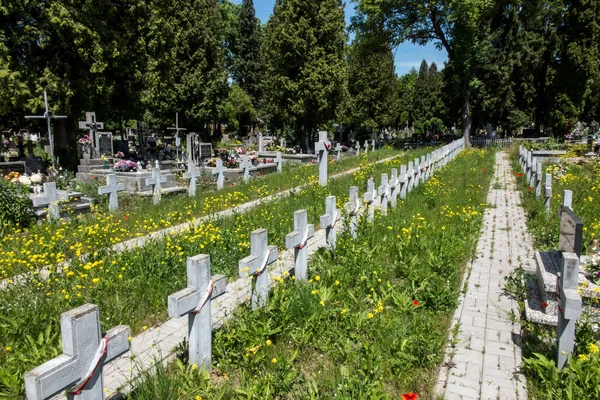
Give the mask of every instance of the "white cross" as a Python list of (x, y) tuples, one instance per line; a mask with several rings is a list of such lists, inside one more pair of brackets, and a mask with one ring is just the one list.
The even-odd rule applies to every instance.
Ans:
[(25, 116), (26, 119), (46, 119), (47, 123), (47, 127), (49, 140), (50, 150), (51, 162), (53, 166), (55, 165), (53, 139), (51, 129), (51, 119), (66, 119), (68, 116), (56, 116), (53, 112), (49, 110), (46, 90), (44, 92), (45, 113), (41, 116)]
[(205, 367), (206, 371), (211, 371), (212, 361), (212, 334), (211, 311), (211, 300), (224, 293), (226, 289), (226, 279), (224, 275), (217, 275), (211, 279), (210, 264), (210, 256), (202, 254), (187, 259), (187, 288), (170, 295), (168, 299), (168, 312), (170, 318), (178, 318), (188, 315), (189, 364)]
[(188, 192), (188, 197), (195, 197), (196, 193), (196, 183), (197, 183), (196, 179), (198, 175), (197, 174), (195, 162), (190, 158), (187, 163), (187, 172), (183, 174), (183, 179), (189, 179)]
[(413, 165), (414, 166), (413, 175), (413, 187), (418, 187), (419, 183), (419, 176), (420, 172), (419, 159), (417, 158), (415, 158)]
[(152, 178), (146, 178), (145, 184), (149, 186), (153, 186), (153, 201), (155, 205), (159, 203), (161, 198), (161, 183), (167, 183), (167, 176), (161, 176), (160, 166), (158, 160), (155, 161), (155, 166), (152, 170)]
[(282, 172), (282, 167), (284, 160), (282, 156), (282, 152), (278, 151), (280, 152), (277, 152), (277, 158), (276, 156), (275, 162), (277, 166), (277, 172)]
[(168, 127), (167, 130), (173, 130), (175, 131), (176, 141), (176, 149), (177, 153), (176, 156), (178, 160), (179, 158), (179, 153), (180, 141), (179, 132), (181, 131), (185, 131), (188, 129), (184, 128), (180, 128), (178, 124), (178, 112), (176, 112), (176, 122), (175, 127)]
[(360, 154), (360, 146), (359, 141), (356, 141), (355, 146), (356, 152), (356, 156), (359, 156)]
[(252, 163), (249, 161), (249, 157), (247, 155), (243, 155), (242, 157), (242, 161), (240, 165), (243, 171), (243, 182), (248, 183), (250, 179), (250, 168), (252, 167)]
[(339, 142), (336, 145), (335, 149), (336, 153), (336, 161), (340, 161), (341, 150), (341, 146)]
[(365, 140), (364, 146), (365, 154), (369, 153), (368, 152), (368, 140)]
[(388, 175), (384, 172), (381, 176), (381, 184), (378, 189), (378, 193), (380, 197), (381, 207), (381, 211), (382, 215), (387, 215), (387, 204), (390, 190), (388, 182)]
[(294, 249), (295, 271), (296, 280), (307, 281), (307, 267), (308, 245), (308, 240), (314, 236), (314, 224), (307, 224), (307, 210), (299, 210), (294, 213), (294, 231), (286, 235), (286, 249)]
[(108, 174), (106, 177), (106, 181), (107, 185), (98, 188), (98, 193), (101, 195), (109, 194), (109, 203), (108, 207), (110, 212), (118, 210), (118, 192), (126, 190), (123, 183), (117, 184), (117, 179), (116, 174)]
[(325, 203), (326, 205), (326, 210), (324, 215), (320, 216), (320, 227), (326, 229), (326, 242), (330, 248), (336, 248), (336, 230), (337, 223), (341, 217), (336, 205), (336, 196), (328, 196)]
[(59, 202), (67, 200), (69, 198), (68, 194), (62, 194), (57, 191), (55, 182), (47, 182), (43, 184), (43, 193), (41, 194), (31, 196), (32, 202), (34, 207), (48, 205), (48, 219), (56, 221), (60, 219), (60, 207)]
[(252, 294), (252, 308), (254, 309), (265, 306), (267, 300), (269, 287), (269, 281), (268, 266), (278, 260), (278, 251), (277, 246), (268, 246), (268, 233), (266, 229), (259, 229), (251, 232), (251, 255), (239, 261), (239, 274), (241, 278), (248, 277), (256, 277)]
[(361, 205), (361, 200), (358, 195), (358, 186), (352, 186), (349, 190), (349, 202), (345, 206), (346, 211), (351, 218), (349, 226), (351, 236), (354, 240), (357, 237), (358, 215)]
[(69, 394), (69, 399), (88, 400), (104, 399), (103, 366), (129, 350), (129, 341), (130, 331), (129, 327), (120, 325), (109, 330), (101, 337), (98, 305), (88, 304), (66, 312), (61, 315), (61, 331), (63, 354), (41, 365), (25, 374), (25, 388), (27, 398), (31, 400), (41, 400), (48, 399), (61, 392), (68, 389), (81, 389), (81, 394)]
[(364, 200), (367, 205), (368, 209), (367, 220), (369, 222), (373, 222), (374, 218), (374, 202), (376, 198), (374, 179), (371, 177), (368, 181), (367, 187), (367, 191), (364, 195)]
[[(408, 167), (406, 171), (407, 183), (407, 193), (411, 192), (413, 188), (413, 161), (409, 161), (408, 163)], [(401, 180), (402, 178), (402, 168), (401, 170)]]
[(322, 186), (327, 186), (327, 170), (328, 152), (331, 147), (331, 143), (327, 139), (327, 132), (323, 131), (319, 131), (319, 141), (315, 143), (315, 152), (317, 155), (317, 162), (319, 166), (319, 181)]
[(397, 206), (397, 198), (399, 190), (398, 189), (399, 182), (397, 174), (397, 170), (398, 169), (394, 168), (391, 170), (390, 189), (390, 204), (393, 209)]
[(217, 174), (216, 184), (217, 190), (221, 190), (224, 186), (224, 173), (226, 169), (226, 168), (223, 167), (223, 161), (219, 159), (216, 162), (216, 168), (213, 169), (213, 175)]
[(557, 366), (560, 370), (567, 364), (569, 357), (573, 350), (575, 339), (575, 331), (576, 323), (582, 312), (582, 300), (578, 290), (579, 258), (576, 253), (563, 252), (561, 270), (557, 276), (557, 291), (559, 304), (557, 332)]

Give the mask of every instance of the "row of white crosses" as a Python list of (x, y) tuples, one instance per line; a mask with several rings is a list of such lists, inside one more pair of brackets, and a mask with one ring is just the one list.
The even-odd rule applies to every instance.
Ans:
[[(103, 368), (105, 364), (125, 353), (129, 350), (130, 329), (125, 326), (118, 326), (101, 335), (98, 309), (96, 305), (88, 304), (65, 313), (61, 317), (61, 330), (63, 349), (62, 355), (36, 368), (25, 375), (26, 395), (31, 400), (46, 400), (67, 389), (67, 398), (75, 400), (100, 400), (104, 399)], [(211, 276), (209, 255), (201, 254), (187, 259), (187, 288), (168, 296), (168, 310), (170, 318), (188, 317), (189, 359), (191, 364), (202, 366), (209, 372), (212, 362), (212, 344), (211, 301), (226, 291), (226, 281), (223, 275)], [(252, 309), (264, 307), (267, 301), (269, 286), (268, 266), (278, 260), (278, 246), (268, 246), (268, 232), (264, 228), (251, 232), (251, 255), (239, 261), (239, 273), (241, 278), (250, 278), (252, 285)], [(314, 225), (307, 224), (307, 210), (299, 210), (294, 213), (294, 230), (286, 236), (286, 247), (294, 250), (294, 273), (297, 280), (307, 281), (308, 242), (314, 235)], [(337, 225), (342, 213), (337, 209), (335, 196), (328, 196), (326, 200), (326, 213), (320, 217), (321, 227), (325, 228), (327, 244), (331, 248), (335, 247)], [(392, 206), (396, 204), (394, 193), (398, 192), (398, 185), (403, 185), (397, 178), (397, 171), (392, 169), (392, 182), (387, 182), (387, 174), (382, 175), (382, 184), (378, 190), (379, 196), (390, 197)], [(354, 213), (349, 227), (355, 238), (356, 226), (356, 217), (360, 209), (357, 187), (351, 187), (350, 192), (351, 201), (346, 208)], [(369, 194), (364, 197), (369, 200), (375, 196), (373, 179), (369, 179)], [(445, 154), (452, 157), (459, 146)]]
[(520, 145), (519, 152), (519, 159), (521, 167), (524, 172), (529, 185), (535, 192), (536, 198), (540, 198), (543, 194), (545, 204), (546, 212), (550, 213), (550, 203), (552, 196), (552, 174), (549, 173), (545, 174), (544, 190), (542, 194), (542, 181), (543, 173), (542, 162), (535, 157), (532, 156), (532, 152)]

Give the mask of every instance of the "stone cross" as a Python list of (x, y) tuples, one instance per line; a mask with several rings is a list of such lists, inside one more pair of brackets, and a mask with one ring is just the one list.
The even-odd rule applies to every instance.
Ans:
[(357, 158), (360, 154), (360, 145), (359, 141), (356, 141), (355, 145), (356, 153)]
[(183, 179), (189, 179), (188, 192), (188, 197), (195, 197), (196, 193), (196, 182), (197, 184), (196, 178), (198, 177), (195, 162), (189, 157), (187, 164), (187, 172), (183, 174)]
[(102, 338), (101, 334), (98, 305), (86, 304), (62, 314), (60, 322), (63, 354), (41, 365), (25, 374), (25, 389), (27, 398), (31, 400), (41, 400), (48, 399), (67, 389), (67, 399), (72, 400), (100, 400), (104, 399), (103, 369), (104, 365), (128, 351), (130, 331), (129, 327), (121, 325), (108, 330)]
[(407, 167), (404, 163), (400, 168), (400, 174), (398, 182), (399, 182), (400, 188), (400, 198), (404, 200), (405, 198), (406, 200), (408, 182), (407, 173)]
[(282, 152), (280, 151), (278, 151), (275, 160), (274, 160), (277, 166), (277, 172), (282, 172), (282, 167), (284, 160), (282, 156)]
[(299, 210), (294, 213), (294, 231), (286, 235), (286, 249), (294, 249), (295, 271), (296, 280), (307, 281), (307, 269), (308, 247), (308, 240), (314, 236), (314, 224), (307, 224), (307, 210)]
[(95, 112), (86, 112), (86, 121), (78, 121), (78, 126), (80, 130), (88, 130), (88, 136), (92, 141), (93, 146), (92, 157), (99, 157), (99, 141), (98, 132), (100, 129), (104, 129), (104, 123), (96, 121), (96, 116)]
[(224, 185), (224, 173), (227, 169), (223, 167), (223, 161), (219, 158), (216, 162), (216, 167), (213, 171), (213, 175), (216, 174), (217, 176), (216, 182), (216, 186), (217, 190), (219, 190), (223, 189)]
[(422, 157), (421, 155), (420, 170), (420, 180), (421, 182), (425, 182), (427, 169), (426, 158), (424, 154)]
[(368, 140), (365, 140), (364, 146), (365, 154), (368, 154), (368, 150), (369, 146), (368, 144)]
[(123, 183), (117, 184), (117, 179), (116, 174), (108, 174), (106, 177), (106, 181), (107, 185), (98, 188), (98, 193), (101, 195), (109, 194), (109, 203), (108, 208), (110, 212), (118, 210), (118, 192), (126, 190)]
[(335, 148), (336, 154), (336, 161), (340, 161), (341, 150), (341, 146), (339, 142), (338, 142)]
[(60, 207), (59, 203), (68, 199), (68, 194), (59, 194), (57, 191), (55, 182), (47, 182), (43, 184), (43, 194), (33, 196), (32, 199), (35, 206), (46, 204), (48, 204), (48, 218), (51, 220), (58, 221), (60, 218)]
[(319, 166), (319, 181), (322, 186), (327, 186), (327, 172), (328, 152), (331, 147), (331, 143), (327, 139), (327, 132), (323, 131), (319, 131), (319, 141), (315, 143), (315, 152), (317, 155), (317, 162)]
[(341, 219), (341, 215), (336, 205), (336, 196), (327, 196), (326, 199), (326, 210), (324, 215), (320, 216), (320, 227), (326, 229), (326, 241), (327, 245), (331, 248), (336, 248), (336, 226), (340, 219)]
[(559, 211), (559, 218), (562, 213), (564, 208), (567, 207), (571, 209), (572, 211), (572, 204), (573, 192), (570, 190), (564, 190), (563, 193), (562, 203), (560, 208)]
[(537, 158), (533, 158), (532, 161), (531, 174), (529, 182), (528, 182), (530, 187), (533, 189), (536, 187), (536, 183), (537, 173), (536, 174), (537, 166)]
[(249, 161), (249, 157), (247, 155), (243, 155), (242, 158), (242, 162), (241, 160), (240, 167), (242, 168), (243, 174), (243, 179), (244, 183), (248, 183), (250, 179), (250, 168), (252, 167), (252, 163)]
[(432, 164), (432, 154), (430, 153), (428, 153), (426, 157), (426, 179), (427, 181), (430, 177), (433, 171)]
[(414, 164), (413, 188), (415, 188), (419, 186), (420, 176), (421, 166), (420, 168), (419, 159), (417, 158), (415, 158), (414, 162), (413, 166)]
[(367, 222), (374, 222), (374, 202), (376, 198), (377, 194), (376, 195), (375, 188), (374, 180), (371, 176), (368, 181), (367, 187), (367, 191), (364, 195), (364, 200), (367, 205)]
[(278, 260), (278, 251), (277, 246), (268, 246), (268, 233), (266, 229), (259, 229), (251, 232), (251, 255), (239, 261), (239, 273), (241, 278), (248, 277), (255, 277), (252, 290), (252, 308), (255, 309), (265, 306), (267, 300), (269, 287), (269, 281), (268, 266)]
[(209, 255), (202, 254), (187, 258), (187, 288), (186, 288), (168, 296), (168, 313), (170, 318), (178, 318), (188, 315), (189, 364), (204, 367), (206, 371), (210, 371), (212, 364), (212, 334), (211, 311), (211, 300), (223, 294), (226, 289), (226, 279), (224, 275), (211, 276)]
[[(410, 193), (412, 191), (413, 185), (413, 161), (409, 161), (408, 163), (408, 167), (406, 172), (407, 180), (407, 189), (405, 194), (404, 199), (406, 198), (406, 193)], [(402, 167), (401, 169), (401, 178), (402, 176)]]
[(346, 211), (350, 217), (349, 229), (352, 238), (356, 239), (357, 235), (358, 219), (358, 214), (360, 210), (361, 206), (361, 200), (358, 195), (358, 186), (352, 186), (349, 190), (349, 202), (345, 204)]
[(161, 199), (161, 183), (167, 183), (167, 176), (161, 176), (160, 165), (157, 159), (155, 162), (155, 166), (152, 170), (152, 177), (145, 180), (145, 184), (149, 186), (153, 186), (153, 202), (155, 205), (159, 203)]
[(45, 113), (41, 116), (25, 116), (26, 119), (46, 119), (50, 150), (51, 162), (54, 167), (54, 163), (55, 165), (54, 150), (53, 139), (51, 129), (51, 119), (66, 119), (68, 116), (60, 116), (54, 115), (54, 113), (49, 109), (46, 90), (44, 92)]
[(532, 154), (530, 150), (527, 155), (526, 173), (526, 177), (527, 181), (529, 181), (531, 177), (532, 169)]
[(582, 299), (578, 292), (579, 257), (575, 253), (563, 252), (561, 270), (557, 277), (557, 289), (559, 305), (558, 310), (557, 343), (557, 366), (560, 370), (566, 365), (573, 350), (575, 339), (575, 329), (576, 323), (582, 312)]
[(391, 171), (390, 188), (390, 204), (392, 208), (396, 208), (397, 204), (397, 198), (399, 190), (398, 185), (399, 187), (398, 173), (397, 169), (393, 168)]
[(546, 212), (549, 213), (550, 211), (550, 203), (552, 195), (552, 175), (550, 174), (546, 174), (545, 185), (545, 192), (544, 190), (545, 202)]
[(543, 172), (542, 167), (542, 162), (537, 161), (536, 172), (536, 185), (535, 189), (536, 197), (537, 198), (541, 197), (542, 177)]
[(372, 147), (371, 150), (374, 151), (375, 149), (375, 139), (372, 139), (372, 145), (371, 143)]
[(390, 188), (388, 182), (388, 174), (384, 173), (381, 176), (381, 184), (378, 189), (378, 193), (380, 197), (381, 211), (381, 215), (387, 215), (387, 205), (390, 192)]

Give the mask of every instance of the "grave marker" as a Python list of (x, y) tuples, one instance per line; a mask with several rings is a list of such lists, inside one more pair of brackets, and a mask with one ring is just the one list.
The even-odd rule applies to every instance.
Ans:
[(404, 163), (400, 168), (400, 175), (399, 179), (400, 189), (400, 197), (402, 200), (406, 199), (407, 194), (408, 182), (407, 171), (407, 167)]
[(167, 183), (167, 177), (161, 175), (160, 166), (158, 160), (155, 161), (155, 166), (152, 170), (152, 177), (145, 180), (145, 184), (153, 187), (153, 202), (155, 205), (159, 203), (161, 199), (161, 183)]
[(187, 166), (187, 172), (183, 174), (183, 178), (189, 180), (188, 189), (188, 197), (195, 197), (196, 193), (196, 189), (197, 183), (196, 178), (198, 177), (195, 163), (192, 159), (188, 159)]
[(372, 139), (372, 146), (371, 150), (374, 151), (375, 149), (375, 139)]
[(378, 193), (380, 197), (381, 210), (381, 214), (383, 215), (387, 215), (387, 206), (389, 195), (390, 190), (388, 182), (388, 176), (385, 172), (381, 176), (381, 184), (378, 189)]
[(420, 176), (420, 172), (421, 170), (418, 158), (415, 158), (414, 163), (413, 184), (413, 188), (415, 188), (419, 186)]
[[(414, 170), (413, 165), (413, 161), (409, 161), (408, 164), (408, 168), (406, 172), (407, 176), (407, 193), (409, 193), (412, 191), (413, 187), (413, 172)], [(403, 197), (406, 198), (406, 197), (407, 196)]]
[(339, 162), (340, 160), (341, 150), (341, 146), (339, 142), (338, 142), (335, 148), (336, 154), (336, 161)]
[(60, 322), (63, 354), (41, 365), (25, 374), (25, 387), (26, 395), (29, 400), (40, 400), (49, 399), (64, 390), (68, 390), (68, 399), (87, 400), (100, 400), (104, 398), (103, 371), (104, 365), (128, 351), (130, 331), (129, 327), (120, 325), (111, 329), (101, 336), (98, 305), (86, 304), (62, 314)]
[(361, 201), (358, 195), (358, 186), (352, 186), (349, 190), (349, 202), (345, 206), (346, 211), (350, 217), (349, 229), (352, 238), (356, 239), (357, 235), (358, 219), (358, 214), (360, 210), (361, 206)]
[(529, 187), (533, 188), (532, 189), (536, 187), (535, 180), (536, 182), (537, 175), (536, 170), (537, 172), (537, 158), (534, 157), (532, 161), (532, 169), (531, 176), (529, 182)]
[(46, 203), (48, 204), (48, 218), (51, 220), (58, 221), (60, 218), (60, 207), (59, 203), (62, 201), (68, 200), (68, 194), (59, 194), (57, 191), (55, 182), (47, 182), (43, 184), (43, 193), (40, 195), (36, 195), (32, 198), (34, 202), (34, 206), (39, 205)]
[(282, 167), (284, 160), (282, 156), (282, 152), (280, 151), (278, 151), (275, 160), (274, 160), (277, 166), (277, 172), (282, 172)]
[(420, 171), (419, 175), (421, 183), (425, 182), (426, 178), (425, 177), (427, 169), (425, 155), (423, 155), (422, 157), (421, 155), (420, 167)]
[(565, 206), (562, 210), (560, 217), (559, 251), (574, 253), (579, 257), (581, 254), (581, 250), (583, 234), (583, 223), (572, 210), (571, 208)]
[(542, 167), (542, 163), (538, 161), (537, 163), (536, 170), (536, 185), (535, 189), (536, 193), (536, 198), (538, 198), (541, 196), (542, 178), (543, 172)]
[(367, 205), (367, 222), (374, 222), (374, 202), (376, 198), (374, 179), (372, 177), (368, 179), (367, 187), (367, 191), (364, 195), (364, 200)]
[(572, 202), (573, 194), (571, 190), (564, 190), (563, 195), (563, 197), (561, 207), (559, 210), (559, 217), (561, 216), (564, 209), (566, 207), (570, 208), (572, 211)]
[(365, 140), (364, 146), (365, 154), (368, 154), (368, 140)]
[(240, 165), (243, 171), (243, 179), (244, 183), (248, 183), (250, 179), (250, 168), (252, 167), (252, 163), (250, 162), (248, 157), (247, 155), (243, 155), (242, 157), (242, 161)]
[(582, 312), (582, 299), (577, 290), (578, 286), (579, 257), (576, 253), (564, 252), (562, 255), (562, 261), (561, 270), (557, 277), (557, 289), (559, 305), (558, 310), (557, 341), (557, 366), (559, 370), (565, 367), (573, 350), (575, 339), (575, 331), (576, 323)]
[(98, 132), (97, 136), (98, 146), (97, 150), (99, 155), (100, 156), (108, 154), (111, 158), (114, 153), (113, 141), (113, 137), (111, 132)]
[(399, 183), (397, 174), (397, 170), (398, 169), (394, 168), (391, 170), (390, 189), (390, 204), (392, 208), (396, 208), (397, 204), (398, 188)]
[(226, 289), (226, 278), (222, 275), (211, 276), (209, 255), (203, 254), (187, 258), (187, 288), (186, 288), (168, 296), (168, 312), (170, 318), (178, 318), (188, 315), (188, 323), (189, 363), (206, 369), (206, 371), (210, 371), (212, 366), (212, 334), (211, 311), (211, 300), (223, 294)]
[(213, 171), (213, 175), (217, 174), (216, 182), (216, 186), (217, 190), (219, 190), (223, 189), (224, 185), (224, 173), (226, 169), (223, 166), (223, 161), (219, 158), (216, 162), (216, 167)]
[(265, 306), (267, 301), (269, 280), (268, 265), (274, 263), (278, 258), (278, 251), (277, 246), (268, 246), (268, 233), (266, 229), (259, 229), (251, 232), (251, 255), (239, 261), (239, 274), (241, 278), (248, 277), (257, 278), (253, 279), (252, 298), (252, 308), (255, 309)]
[(97, 122), (95, 112), (86, 112), (86, 121), (78, 121), (78, 126), (80, 130), (88, 130), (88, 137), (91, 139), (93, 148), (92, 149), (92, 157), (100, 157), (99, 147), (98, 133), (100, 129), (104, 129), (104, 125), (103, 122)]
[(360, 146), (359, 141), (356, 141), (355, 145), (356, 153), (357, 158), (360, 154)]
[(118, 192), (126, 190), (124, 184), (117, 184), (117, 179), (116, 174), (108, 174), (106, 177), (106, 181), (107, 185), (98, 188), (98, 193), (101, 195), (109, 194), (109, 203), (108, 208), (110, 212), (118, 210)]
[(66, 119), (68, 116), (56, 116), (53, 112), (49, 110), (46, 90), (44, 92), (45, 113), (41, 116), (25, 116), (26, 119), (46, 119), (47, 123), (47, 127), (49, 142), (51, 162), (53, 166), (55, 165), (54, 148), (53, 143), (53, 139), (51, 129), (51, 119)]
[(331, 147), (331, 143), (327, 139), (327, 132), (323, 131), (319, 131), (319, 141), (315, 143), (315, 152), (317, 155), (317, 162), (319, 166), (319, 181), (322, 186), (327, 186), (327, 162), (328, 152)]
[(314, 236), (314, 224), (307, 224), (307, 210), (299, 210), (294, 213), (294, 231), (286, 235), (286, 249), (294, 249), (295, 271), (296, 280), (307, 281), (307, 267), (308, 245), (308, 240)]
[(326, 241), (327, 245), (331, 248), (335, 248), (336, 244), (336, 226), (341, 217), (341, 215), (336, 205), (336, 196), (327, 196), (326, 199), (326, 213), (320, 217), (320, 226), (326, 229)]
[(545, 185), (545, 194), (544, 192), (545, 197), (545, 201), (546, 213), (550, 213), (550, 203), (552, 195), (552, 175), (550, 174), (546, 174)]

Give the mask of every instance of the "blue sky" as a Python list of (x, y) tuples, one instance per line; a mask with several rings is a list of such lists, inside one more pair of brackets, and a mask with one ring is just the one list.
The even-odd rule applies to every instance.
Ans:
[[(419, 46), (408, 43), (404, 43), (395, 50), (395, 57), (396, 71), (398, 75), (402, 75), (408, 72), (414, 66), (417, 70), (423, 58), (429, 62), (435, 62), (438, 66), (438, 70), (442, 67), (444, 62), (448, 59), (445, 51), (438, 51), (432, 43), (425, 46)], [(265, 24), (272, 12), (275, 0), (254, 0), (254, 3), (257, 17)], [(351, 17), (354, 13), (355, 4), (346, 0), (345, 14), (347, 23), (349, 23)], [(239, 4), (243, 0), (232, 0), (235, 4)]]

